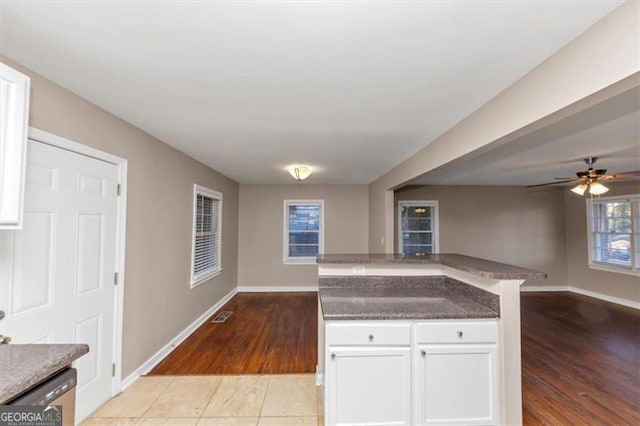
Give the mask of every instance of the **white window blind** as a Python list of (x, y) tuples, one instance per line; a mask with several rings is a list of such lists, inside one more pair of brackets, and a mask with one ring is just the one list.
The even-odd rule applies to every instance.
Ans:
[(285, 200), (284, 211), (284, 263), (315, 263), (316, 256), (323, 252), (323, 200)]
[(438, 206), (437, 201), (400, 201), (398, 205), (398, 232), (399, 236), (398, 247), (401, 254), (416, 255), (430, 254), (438, 252)]
[(630, 196), (610, 197), (588, 200), (587, 205), (588, 213), (590, 266), (601, 266), (639, 274), (640, 262), (640, 194)]
[(222, 214), (222, 194), (199, 185), (194, 185), (194, 205), (193, 228), (192, 272), (191, 283), (192, 287), (221, 272), (221, 236)]

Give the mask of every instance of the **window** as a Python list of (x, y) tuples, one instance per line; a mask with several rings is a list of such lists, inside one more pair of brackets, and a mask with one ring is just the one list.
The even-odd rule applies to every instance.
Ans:
[(617, 197), (606, 197), (587, 200), (587, 209), (589, 232), (589, 263), (592, 268), (609, 270), (636, 274), (640, 274), (640, 195), (636, 195)]
[(299, 264), (310, 263), (315, 263), (317, 255), (323, 253), (323, 220), (324, 202), (321, 200), (284, 200), (284, 255), (283, 259), (284, 263), (295, 263)]
[(398, 247), (401, 254), (420, 255), (438, 253), (438, 205), (437, 201), (400, 201), (398, 206), (399, 236)]
[(221, 236), (222, 214), (222, 194), (196, 184), (194, 188), (192, 264), (191, 284), (192, 288), (221, 272)]

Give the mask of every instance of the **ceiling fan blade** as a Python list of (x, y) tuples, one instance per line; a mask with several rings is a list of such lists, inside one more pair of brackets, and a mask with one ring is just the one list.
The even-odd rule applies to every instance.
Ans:
[(577, 183), (582, 181), (582, 179), (570, 179), (572, 180), (568, 180), (553, 182), (544, 183), (542, 184), (528, 185), (527, 188), (544, 187), (542, 186), (559, 185), (573, 183)]
[(640, 171), (631, 171), (627, 172), (617, 173), (606, 175), (599, 177), (599, 180), (640, 180)]

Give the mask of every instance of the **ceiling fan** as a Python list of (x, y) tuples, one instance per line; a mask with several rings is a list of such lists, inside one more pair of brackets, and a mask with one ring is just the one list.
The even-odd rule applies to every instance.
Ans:
[(583, 196), (586, 190), (593, 195), (600, 195), (605, 193), (610, 190), (600, 182), (603, 181), (628, 180), (640, 179), (640, 171), (635, 171), (607, 174), (607, 169), (594, 169), (593, 166), (599, 157), (588, 157), (583, 160), (588, 166), (587, 171), (581, 171), (576, 173), (578, 179), (568, 178), (555, 178), (559, 181), (527, 186), (527, 188), (533, 188), (554, 185), (566, 185), (576, 183), (578, 184), (570, 191)]

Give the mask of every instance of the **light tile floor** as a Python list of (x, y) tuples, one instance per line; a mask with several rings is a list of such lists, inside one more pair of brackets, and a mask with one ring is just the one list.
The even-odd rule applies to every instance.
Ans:
[(218, 426), (227, 425), (244, 426), (283, 425), (314, 426), (323, 425), (321, 391), (315, 385), (315, 377), (312, 373), (303, 375), (185, 376), (146, 376), (139, 379), (122, 393), (111, 400), (82, 424), (86, 426), (103, 425), (165, 425), (169, 426), (196, 425)]

